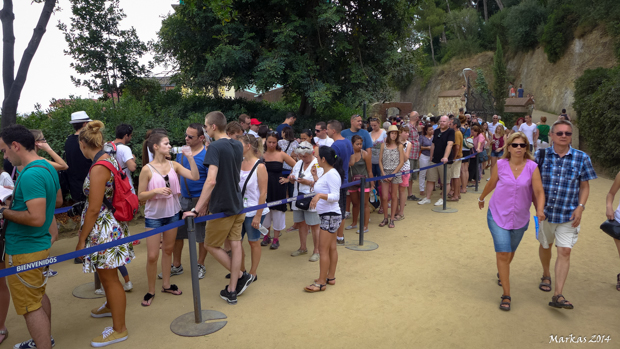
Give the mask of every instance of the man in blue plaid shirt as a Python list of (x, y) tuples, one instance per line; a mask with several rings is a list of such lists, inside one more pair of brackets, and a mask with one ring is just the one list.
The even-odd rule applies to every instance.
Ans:
[(536, 151), (536, 161), (542, 168), (541, 174), (545, 196), (545, 206), (544, 211), (547, 219), (542, 222), (538, 238), (540, 243), (539, 254), (543, 269), (543, 276), (538, 288), (546, 292), (551, 292), (550, 262), (552, 254), (551, 247), (555, 239), (558, 254), (555, 266), (555, 291), (549, 306), (567, 309), (573, 309), (573, 305), (561, 294), (569, 271), (571, 249), (577, 242), (581, 219), (589, 193), (589, 181), (597, 178), (588, 155), (571, 147), (572, 125), (568, 120), (558, 120), (553, 125), (550, 132), (550, 136), (553, 142), (553, 146), (544, 150)]

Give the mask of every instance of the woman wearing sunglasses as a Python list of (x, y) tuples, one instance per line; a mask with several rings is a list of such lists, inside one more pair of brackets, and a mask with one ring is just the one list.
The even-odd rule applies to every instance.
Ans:
[[(153, 160), (143, 167), (139, 179), (138, 198), (142, 201), (146, 200), (145, 209), (145, 225), (146, 231), (161, 227), (180, 220), (181, 205), (179, 200), (180, 190), (179, 175), (194, 181), (199, 179), (200, 175), (189, 145), (183, 147), (183, 154), (188, 160), (191, 170), (186, 169), (180, 163), (167, 160), (166, 156), (170, 154), (171, 146), (167, 135), (160, 133), (152, 133), (146, 141), (146, 145), (153, 155)], [(158, 233), (146, 239), (147, 245), (147, 270), (148, 290), (142, 302), (142, 306), (150, 306), (155, 295), (155, 286), (157, 271), (157, 264), (159, 257), (160, 241), (162, 253), (162, 292), (178, 295), (182, 293), (175, 284), (170, 285), (170, 276), (172, 260), (172, 252), (176, 241), (177, 227), (163, 232), (163, 243)]]
[(493, 240), (495, 248), (499, 280), (497, 284), (503, 287), (503, 294), (501, 298), (500, 309), (506, 311), (510, 310), (511, 306), (509, 273), (511, 261), (522, 238), (529, 225), (529, 214), (532, 201), (532, 193), (537, 203), (537, 217), (541, 223), (545, 218), (544, 209), (545, 200), (541, 176), (533, 156), (529, 151), (529, 142), (525, 134), (516, 131), (506, 140), (506, 150), (501, 159), (497, 161), (497, 166), (491, 168), (491, 179), (486, 185), (478, 201), (480, 210), (484, 207), (485, 197), (496, 189), (489, 203), (489, 209), (487, 213), (487, 221)]

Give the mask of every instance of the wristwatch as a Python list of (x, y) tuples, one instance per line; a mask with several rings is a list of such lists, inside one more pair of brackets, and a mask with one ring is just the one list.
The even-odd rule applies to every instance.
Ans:
[(196, 209), (195, 208), (195, 207), (191, 209), (190, 212), (195, 213), (197, 213)]
[(585, 205), (583, 204), (578, 204), (578, 206), (581, 206), (585, 212)]

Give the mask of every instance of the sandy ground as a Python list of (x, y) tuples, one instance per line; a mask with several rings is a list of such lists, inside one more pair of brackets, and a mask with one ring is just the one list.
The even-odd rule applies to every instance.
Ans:
[[(258, 272), (259, 278), (240, 298), (237, 305), (231, 306), (218, 297), (227, 280), (223, 277), (227, 273), (210, 255), (207, 259), (207, 275), (200, 283), (203, 309), (219, 310), (228, 316), (228, 324), (220, 331), (205, 337), (186, 338), (174, 335), (168, 327), (176, 317), (193, 310), (189, 271), (172, 279), (185, 293), (179, 297), (158, 293), (151, 307), (143, 308), (139, 304), (146, 291), (145, 262), (145, 243), (136, 247), (137, 257), (128, 267), (135, 291), (127, 293), (127, 325), (130, 335), (128, 340), (112, 347), (117, 348), (213, 347), (254, 348), (434, 348), (548, 347), (551, 335), (578, 336), (607, 335), (611, 340), (596, 345), (612, 348), (620, 345), (620, 321), (617, 310), (620, 306), (620, 292), (615, 290), (616, 276), (620, 269), (617, 250), (612, 240), (598, 229), (604, 218), (604, 198), (612, 182), (606, 179), (597, 179), (591, 183), (590, 198), (583, 218), (580, 238), (573, 252), (571, 269), (564, 293), (575, 306), (575, 310), (560, 310), (547, 306), (552, 294), (537, 290), (541, 271), (533, 222), (524, 237), (512, 265), (511, 279), (513, 303), (510, 313), (498, 310), (502, 289), (496, 285), (495, 255), (491, 237), (486, 224), (486, 210), (478, 210), (475, 193), (464, 194), (462, 201), (448, 205), (460, 211), (450, 214), (431, 212), (432, 205), (420, 206), (413, 202), (407, 203), (405, 220), (398, 222), (395, 229), (377, 227), (382, 218), (376, 212), (371, 215), (371, 229), (366, 238), (380, 245), (376, 251), (359, 252), (340, 247), (336, 286), (329, 286), (325, 293), (307, 294), (302, 289), (318, 276), (318, 263), (308, 262), (309, 255), (293, 258), (289, 254), (300, 246), (297, 233), (289, 233), (282, 236), (280, 249), (273, 251), (265, 247)], [(111, 318), (96, 319), (89, 316), (90, 309), (102, 305), (102, 299), (85, 300), (72, 297), (72, 289), (92, 280), (92, 274), (83, 274), (80, 266), (65, 262), (54, 266), (60, 274), (51, 280), (47, 289), (53, 305), (53, 335), (59, 348), (84, 348), (107, 326), (111, 326)], [(29, 338), (23, 318), (17, 316), (11, 304), (7, 324), (11, 334), (4, 348)], [(51, 254), (57, 255), (74, 250), (76, 242), (74, 238), (57, 241)], [(183, 257), (184, 270), (189, 270), (189, 254), (186, 246)], [(346, 237), (349, 244), (359, 237), (347, 230)], [(142, 224), (131, 228), (133, 233), (142, 232)], [(437, 190), (433, 195), (433, 202), (440, 196)], [(290, 227), (292, 216), (289, 212), (287, 219)]]

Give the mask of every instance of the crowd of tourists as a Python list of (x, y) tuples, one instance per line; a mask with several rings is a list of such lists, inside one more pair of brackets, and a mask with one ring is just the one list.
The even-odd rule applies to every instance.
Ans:
[[(318, 278), (303, 288), (309, 293), (325, 291), (329, 285), (335, 285), (339, 245), (345, 245), (344, 230), (368, 231), (383, 227), (393, 228), (405, 218), (404, 208), (409, 200), (422, 205), (429, 204), (433, 191), (446, 191), (447, 200), (456, 202), (489, 171), (490, 175), (477, 203), (482, 210), (487, 196), (495, 189), (486, 218), (496, 250), (499, 285), (503, 287), (500, 309), (511, 310), (510, 265), (524, 232), (528, 229), (530, 204), (534, 203), (540, 226), (541, 291), (554, 292), (549, 306), (571, 310), (574, 306), (563, 295), (571, 251), (577, 240), (591, 180), (597, 178), (587, 154), (571, 147), (572, 124), (564, 118), (545, 128), (549, 147), (537, 146), (542, 133), (529, 114), (513, 128), (506, 128), (497, 114), (488, 123), (460, 109), (458, 115), (421, 115), (415, 112), (386, 119), (378, 114), (365, 120), (359, 115), (351, 116), (349, 129), (337, 120), (316, 122), (315, 129), (295, 134), (293, 127), (298, 116), (290, 112), (274, 132), (260, 121), (245, 114), (230, 122), (222, 112), (207, 113), (204, 124), (194, 123), (187, 125), (184, 147), (173, 147), (165, 129), (151, 129), (143, 141), (142, 166), (135, 189), (131, 174), (137, 170), (136, 158), (128, 145), (132, 141), (133, 128), (126, 124), (116, 125), (114, 141), (106, 143), (102, 132), (105, 126), (101, 121), (91, 120), (85, 112), (74, 112), (71, 121), (76, 133), (66, 138), (65, 161), (48, 146), (41, 132), (16, 125), (5, 127), (0, 135), (0, 149), (9, 163), (0, 177), (1, 185), (14, 190), (11, 202), (0, 208), (0, 217), (5, 221), (7, 266), (17, 266), (47, 258), (58, 233), (53, 211), (63, 203), (61, 181), (56, 171), (63, 171), (72, 199), (80, 204), (81, 221), (76, 251), (129, 237), (127, 223), (110, 203), (122, 196), (117, 189), (127, 182), (131, 191), (122, 194), (145, 202), (145, 231), (163, 227), (187, 217), (223, 213), (226, 217), (195, 224), (198, 247), (198, 279), (206, 275), (205, 258), (209, 252), (228, 272), (229, 281), (219, 296), (231, 305), (256, 281), (263, 245), (277, 251), (282, 232), (299, 231), (300, 246), (290, 256), (310, 255), (309, 262), (319, 262)], [(112, 317), (112, 324), (90, 343), (97, 348), (127, 340), (125, 292), (134, 289), (125, 266), (135, 258), (134, 241), (77, 258), (85, 273), (94, 273), (103, 287), (95, 292), (105, 295), (106, 302), (91, 311), (92, 318)], [(14, 348), (50, 348), (56, 344), (51, 334), (51, 303), (45, 292), (47, 280), (57, 274), (46, 266), (0, 279), (0, 343), (9, 336), (5, 323), (11, 296), (17, 313), (24, 316), (31, 337)], [(184, 272), (181, 259), (188, 228), (184, 225), (147, 237), (146, 283), (142, 306), (153, 306), (158, 279), (162, 279), (160, 292), (168, 296), (182, 296), (182, 291), (170, 278)], [(614, 212), (611, 206), (620, 185), (620, 173), (607, 196), (607, 217), (620, 223), (620, 207)], [(311, 193), (312, 197), (241, 213), (246, 208)], [(555, 285), (551, 286), (551, 245), (556, 244)], [(377, 225), (370, 225), (372, 209), (384, 217)], [(287, 229), (285, 212), (292, 209), (294, 225)], [(364, 200), (364, 222), (359, 222), (361, 201)], [(342, 186), (365, 178), (365, 185)], [(48, 153), (52, 161), (38, 156), (38, 150)], [(249, 251), (241, 245), (247, 234)], [(415, 196), (413, 184), (417, 179), (419, 192)], [(312, 237), (312, 249), (307, 244), (308, 232)], [(395, 174), (379, 181), (370, 179)], [(125, 281), (121, 284), (117, 269)], [(620, 292), (620, 273), (617, 287)]]

